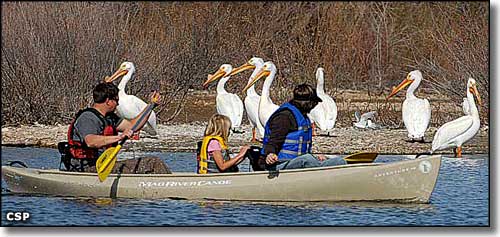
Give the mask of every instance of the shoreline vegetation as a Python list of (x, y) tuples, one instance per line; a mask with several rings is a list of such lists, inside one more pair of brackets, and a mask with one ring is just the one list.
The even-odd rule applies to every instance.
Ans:
[[(276, 104), (284, 103), (295, 85), (305, 82), (316, 85), (315, 72), (321, 65), (325, 70), (325, 91), (336, 99), (349, 91), (364, 91), (364, 97), (350, 99), (367, 102), (365, 106), (378, 110), (379, 119), (388, 125), (400, 124), (400, 106), (391, 98), (390, 103), (383, 102), (393, 86), (399, 84), (410, 71), (418, 69), (423, 72), (423, 81), (416, 94), (421, 97), (439, 97), (459, 106), (465, 94), (467, 77), (475, 78), (484, 103), (480, 108), (481, 124), (487, 125), (489, 116), (489, 2), (479, 2), (122, 2), (2, 2), (2, 126), (39, 124), (69, 123), (77, 111), (91, 104), (93, 87), (115, 71), (123, 61), (134, 62), (137, 70), (126, 89), (128, 93), (145, 99), (153, 89), (159, 90), (162, 100), (156, 112), (160, 122), (168, 123), (179, 118), (192, 101), (186, 99), (191, 91), (201, 90), (207, 76), (225, 62), (237, 67), (255, 56), (274, 62), (279, 70), (273, 84), (271, 97)], [(437, 101), (430, 99), (433, 112), (431, 126), (438, 127), (457, 115), (442, 109)], [(242, 90), (251, 72), (244, 72), (231, 79), (226, 89), (243, 97)], [(205, 114), (202, 121), (206, 121), (212, 114)], [(262, 86), (260, 81), (256, 86), (258, 93)]]

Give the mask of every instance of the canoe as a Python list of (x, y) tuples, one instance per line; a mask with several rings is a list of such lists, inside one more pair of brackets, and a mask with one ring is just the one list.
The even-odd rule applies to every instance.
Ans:
[(85, 173), (15, 167), (11, 166), (2, 166), (2, 176), (11, 192), (18, 193), (31, 193), (63, 196), (159, 199), (232, 200), (274, 202), (315, 201), (390, 201), (420, 203), (428, 203), (436, 183), (441, 163), (441, 155), (434, 155), (417, 159), (388, 163), (371, 163), (351, 164), (338, 166), (276, 171), (272, 172), (267, 171), (212, 174), (200, 175), (192, 173), (154, 174), (112, 174), (101, 184), (96, 173)]

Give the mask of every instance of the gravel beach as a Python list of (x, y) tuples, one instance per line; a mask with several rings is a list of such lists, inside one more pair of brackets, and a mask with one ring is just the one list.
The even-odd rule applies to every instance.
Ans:
[[(407, 142), (406, 129), (390, 129), (368, 130), (349, 127), (340, 127), (327, 134), (320, 132), (318, 136), (313, 138), (313, 153), (332, 154), (350, 154), (361, 151), (370, 151), (382, 154), (413, 154), (429, 151), (434, 134), (438, 128), (431, 127), (427, 130), (425, 139), (426, 143), (413, 143)], [(206, 123), (194, 122), (189, 124), (159, 125), (159, 138), (151, 138), (142, 133), (140, 139), (125, 143), (124, 150), (130, 149), (146, 151), (191, 152), (195, 152), (197, 141), (201, 139)], [(50, 126), (37, 124), (29, 126), (2, 127), (1, 141), (3, 146), (27, 146), (56, 148), (58, 142), (66, 140), (67, 125)], [(488, 126), (481, 128), (477, 135), (463, 146), (463, 154), (489, 153), (489, 141)], [(239, 134), (232, 133), (229, 143), (232, 150), (237, 151), (240, 145), (251, 144), (251, 130), (249, 124), (244, 124), (241, 129), (246, 132)], [(437, 153), (446, 154), (452, 154), (453, 150), (449, 149)]]

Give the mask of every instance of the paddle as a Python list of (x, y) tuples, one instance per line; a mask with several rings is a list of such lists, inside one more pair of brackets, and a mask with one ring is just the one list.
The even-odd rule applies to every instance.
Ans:
[(374, 161), (378, 155), (378, 153), (370, 152), (359, 152), (345, 157), (343, 158), (347, 163), (348, 164), (366, 163), (370, 163)]
[[(96, 167), (99, 179), (102, 183), (106, 179), (113, 169), (117, 159), (117, 154), (120, 150), (123, 145), (128, 138), (129, 137), (124, 137), (119, 143), (116, 147), (111, 147), (105, 150), (100, 156), (96, 162)], [(154, 107), (156, 101), (157, 102), (159, 98), (159, 94), (154, 96), (151, 103), (146, 107), (145, 111), (138, 120), (137, 120), (132, 129), (133, 132), (136, 132), (138, 126), (144, 122), (149, 116), (148, 115)]]

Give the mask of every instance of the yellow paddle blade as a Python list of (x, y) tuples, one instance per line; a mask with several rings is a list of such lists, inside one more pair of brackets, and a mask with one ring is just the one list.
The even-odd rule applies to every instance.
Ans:
[(121, 145), (117, 145), (119, 146), (109, 148), (103, 152), (96, 162), (96, 167), (99, 179), (102, 182), (106, 179), (113, 169), (114, 166), (116, 162), (117, 152), (121, 149)]
[(365, 163), (370, 163), (374, 161), (378, 155), (378, 153), (370, 152), (360, 152), (355, 154), (354, 154), (344, 157), (344, 159), (348, 164)]

